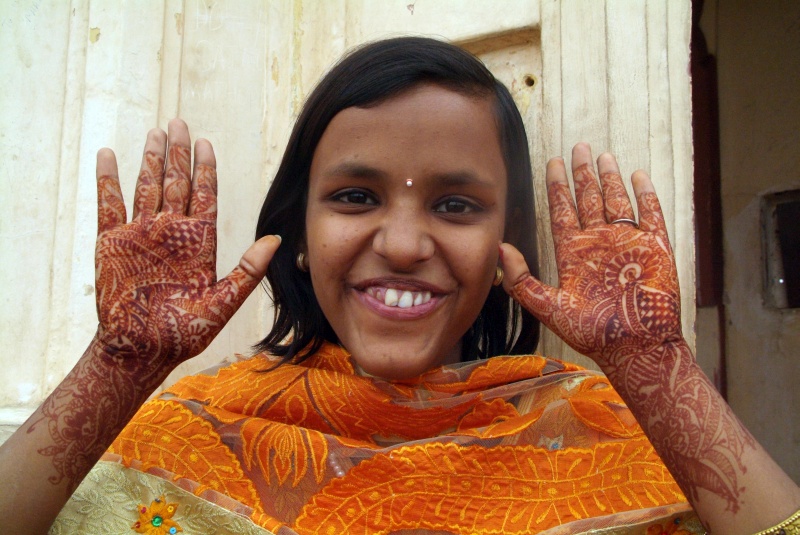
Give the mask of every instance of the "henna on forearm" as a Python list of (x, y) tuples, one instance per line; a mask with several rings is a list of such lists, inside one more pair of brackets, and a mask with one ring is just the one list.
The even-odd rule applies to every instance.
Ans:
[(188, 129), (181, 120), (170, 121), (169, 148), (163, 131), (153, 129), (148, 135), (134, 202), (134, 218), (128, 222), (113, 152), (105, 148), (97, 153), (98, 229), (95, 260), (98, 331), (89, 348), (70, 373), (26, 423), (0, 447), (0, 479), (8, 489), (0, 500), (0, 516), (25, 515), (25, 522), (14, 529), (21, 533), (44, 533), (77, 486), (144, 401), (177, 365), (205, 349), (263, 277), (268, 263), (281, 240), (275, 237), (261, 239), (246, 252), (237, 268), (222, 280), (216, 280), (216, 177), (214, 152), (208, 142), (198, 142), (194, 170), (190, 173), (191, 154)]
[[(698, 498), (698, 489), (703, 488), (725, 499), (729, 512), (738, 512), (743, 489), (740, 483), (741, 475), (747, 471), (741, 460), (746, 448), (754, 448), (756, 442), (734, 415), (699, 368), (688, 346), (682, 338), (676, 337), (668, 341), (644, 343), (621, 334), (621, 324), (635, 332), (652, 334), (655, 326), (648, 306), (649, 296), (636, 292), (630, 297), (622, 288), (611, 302), (585, 302), (578, 317), (582, 319), (573, 323), (560, 313), (561, 308), (553, 308), (550, 317), (543, 320), (549, 327), (569, 340), (583, 342), (581, 349), (586, 350), (596, 327), (608, 345), (601, 351), (585, 351), (593, 356), (628, 405), (688, 498), (696, 505)], [(540, 298), (540, 288), (527, 278), (514, 288), (514, 297), (524, 304)], [(562, 303), (578, 303), (576, 299), (562, 295)], [(628, 263), (628, 269), (638, 272), (646, 268), (634, 268)]]
[(635, 216), (615, 164), (601, 170), (602, 193), (589, 163), (574, 168), (575, 204), (566, 179), (548, 180), (548, 193), (559, 276), (559, 288), (547, 287), (529, 276), (516, 284), (510, 293), (572, 347), (596, 361), (625, 400), (689, 499), (696, 504), (699, 499), (698, 489), (704, 489), (724, 499), (728, 511), (735, 513), (740, 509), (743, 491), (742, 476), (746, 471), (742, 455), (757, 444), (703, 374), (681, 334), (679, 289), (676, 269), (657, 196), (654, 191), (638, 190), (639, 224), (611, 223), (617, 219), (632, 220)]
[(702, 487), (726, 501), (726, 510), (736, 514), (739, 509), (745, 487), (740, 483), (747, 469), (743, 462), (744, 450), (756, 448), (755, 439), (739, 421), (698, 366), (687, 344), (683, 340), (665, 343), (650, 349), (642, 348), (639, 352), (627, 355), (620, 352), (608, 359), (604, 371), (630, 408), (689, 500), (696, 505), (699, 501), (698, 490)]
[(95, 261), (98, 317), (100, 321), (96, 337), (80, 361), (39, 410), (27, 433), (33, 433), (45, 425), (51, 441), (37, 452), (51, 459), (54, 472), (47, 480), (56, 485), (66, 482), (68, 497), (148, 396), (179, 363), (201, 352), (227, 322), (259, 281), (239, 268), (217, 284), (216, 278), (216, 171), (211, 165), (198, 164), (195, 168), (193, 182), (189, 174), (190, 154), (188, 147), (173, 144), (169, 150), (165, 172), (163, 155), (146, 150), (137, 186), (134, 220), (126, 224), (125, 208), (117, 175), (105, 174), (98, 177), (98, 233)]
[(36, 450), (43, 456), (51, 458), (53, 473), (47, 480), (54, 485), (65, 484), (67, 498), (73, 492), (121, 430), (151, 393), (166, 376), (167, 369), (144, 380), (139, 374), (135, 362), (104, 351), (100, 343), (94, 340), (84, 355), (55, 391), (48, 397), (38, 411), (38, 415), (27, 428), (26, 433), (33, 433), (41, 426), (45, 426), (51, 441), (50, 445)]

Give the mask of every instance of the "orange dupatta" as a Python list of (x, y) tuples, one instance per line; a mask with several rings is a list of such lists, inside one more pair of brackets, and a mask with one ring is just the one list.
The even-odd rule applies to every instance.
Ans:
[(274, 533), (389, 533), (407, 530), (459, 533), (574, 533), (625, 526), (647, 526), (647, 533), (691, 533), (681, 527), (690, 511), (683, 495), (624, 404), (602, 375), (566, 363), (537, 356), (501, 357), (437, 368), (411, 381), (391, 382), (357, 375), (346, 351), (329, 343), (303, 363), (280, 365), (264, 354), (210, 372), (184, 379), (142, 408), (109, 449), (129, 467), (171, 479), (198, 496), (248, 515), (254, 523)]

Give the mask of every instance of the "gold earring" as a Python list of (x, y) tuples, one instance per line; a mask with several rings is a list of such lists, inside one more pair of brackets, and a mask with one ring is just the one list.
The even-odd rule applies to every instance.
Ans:
[(493, 282), (493, 286), (498, 286), (503, 283), (504, 276), (504, 272), (502, 268), (498, 266), (496, 269), (495, 276)]
[(299, 252), (296, 258), (296, 265), (299, 270), (303, 272), (308, 272), (309, 268), (308, 260), (304, 252)]

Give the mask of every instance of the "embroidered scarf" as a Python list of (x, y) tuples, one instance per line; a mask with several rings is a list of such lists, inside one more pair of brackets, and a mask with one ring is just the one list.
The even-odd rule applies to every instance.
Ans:
[(159, 534), (212, 529), (222, 533), (234, 520), (203, 524), (213, 518), (250, 519), (252, 533), (334, 533), (363, 534), (415, 532), (475, 533), (639, 533), (653, 534), (702, 532), (683, 495), (622, 400), (601, 374), (540, 356), (509, 356), (436, 368), (412, 380), (390, 382), (356, 374), (348, 352), (328, 343), (303, 363), (278, 365), (274, 358), (262, 354), (179, 381), (158, 398), (143, 406), (53, 526), (77, 526), (69, 507), (90, 507), (95, 486), (107, 484), (106, 497), (121, 491), (130, 512), (119, 517), (133, 532)]

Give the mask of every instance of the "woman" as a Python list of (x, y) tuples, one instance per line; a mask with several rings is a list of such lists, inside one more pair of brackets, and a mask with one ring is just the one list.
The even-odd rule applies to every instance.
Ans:
[[(677, 281), (663, 220), (649, 177), (639, 171), (632, 177), (639, 210), (638, 224), (612, 155), (600, 155), (598, 185), (588, 145), (577, 145), (571, 157), (577, 204), (572, 200), (562, 159), (548, 162), (547, 182), (561, 288), (545, 287), (530, 272), (536, 264), (530, 169), (524, 130), (508, 93), (476, 59), (454, 47), (428, 39), (404, 38), (371, 44), (348, 56), (324, 78), (303, 109), (259, 220), (258, 239), (229, 276), (217, 282), (214, 271), (216, 195), (215, 159), (209, 142), (197, 141), (192, 172), (188, 129), (179, 119), (170, 123), (168, 139), (157, 129), (148, 135), (131, 224), (127, 222), (112, 151), (98, 152), (99, 229), (97, 255), (98, 334), (74, 370), (2, 450), (0, 476), (8, 487), (1, 511), (18, 519), (13, 532), (42, 532), (107, 448), (111, 446), (57, 520), (52, 532), (132, 530), (143, 533), (210, 532), (537, 532), (580, 533), (595, 529), (654, 533), (697, 532), (678, 486), (712, 533), (752, 533), (787, 519), (800, 507), (800, 492), (744, 429), (699, 370), (680, 333)], [(260, 347), (268, 353), (182, 381), (131, 417), (175, 365), (201, 352), (266, 273), (278, 309), (275, 325)], [(493, 357), (533, 351), (539, 330), (532, 314), (599, 365), (630, 408), (630, 413), (603, 377), (540, 356)]]

